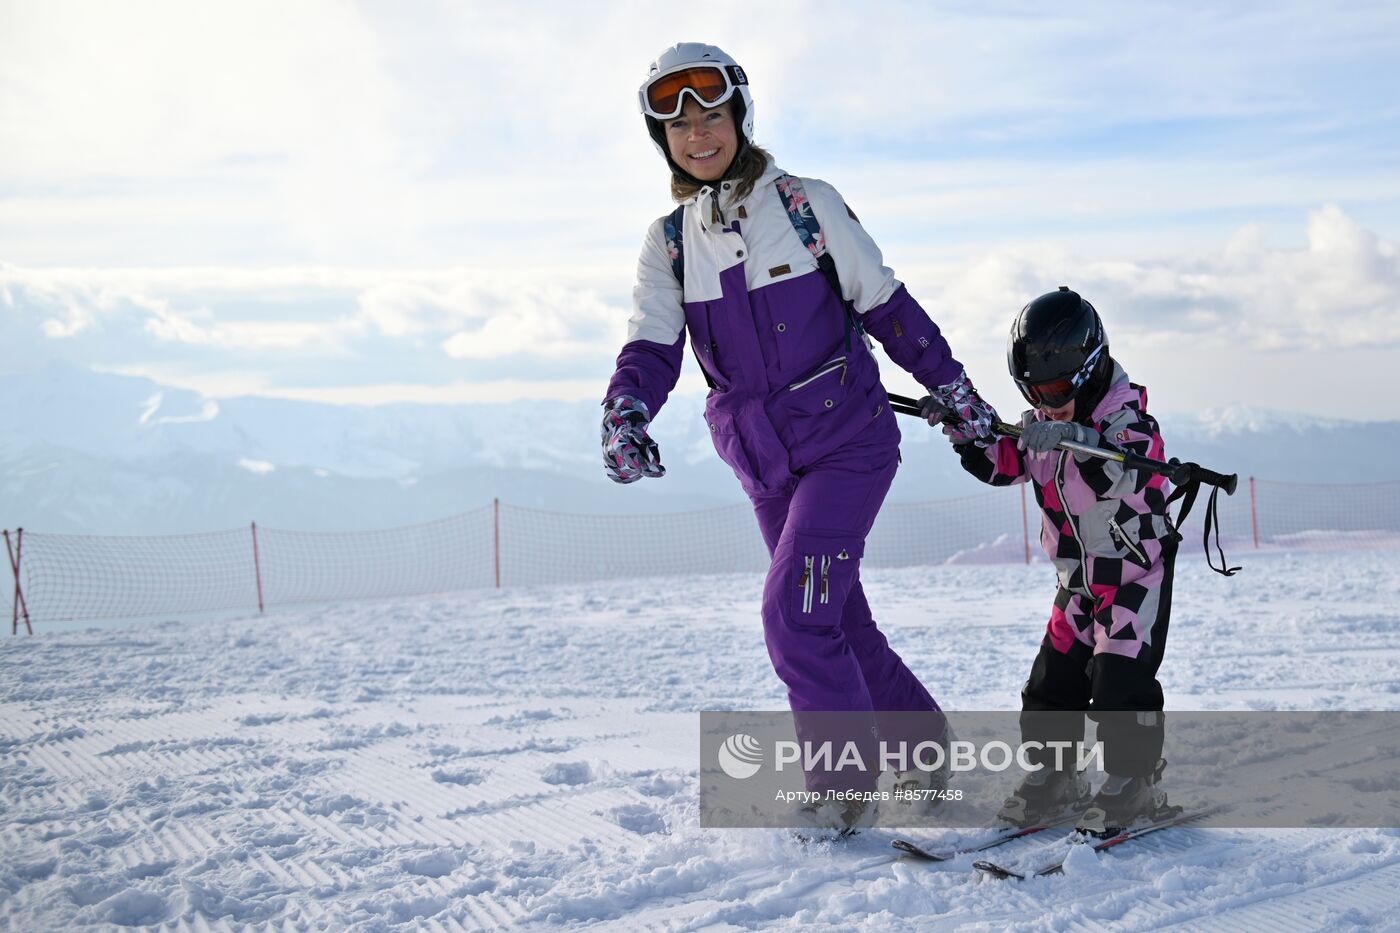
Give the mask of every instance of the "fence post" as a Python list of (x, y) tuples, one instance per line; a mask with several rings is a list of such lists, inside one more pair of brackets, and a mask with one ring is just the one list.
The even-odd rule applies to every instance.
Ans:
[(1022, 482), (1019, 486), (1021, 497), (1021, 505), (1023, 524), (1024, 559), (1027, 566), (1031, 561), (1028, 525), (1028, 514), (1026, 496), (1026, 484)]
[(9, 530), (4, 530), (3, 534), (6, 544), (7, 552), (15, 583), (12, 610), (12, 635), (18, 635), (18, 623), (22, 614), (29, 635), (33, 634), (31, 620), (20, 581), (20, 571), (22, 555), (23, 528), (16, 530), (16, 540), (12, 550)]
[(251, 526), (255, 575), (259, 611), (260, 615), (264, 613), (264, 599), (260, 568), (260, 560), (256, 522), (254, 521)]
[(495, 586), (498, 590), (501, 586), (500, 555), (500, 498), (493, 498), (493, 548), (494, 566)]
[(1257, 551), (1259, 547), (1259, 536), (1257, 516), (1257, 508), (1255, 484), (1255, 479), (1252, 475), (1249, 480), (1250, 484), (1250, 495), (1251, 517), (1254, 547)]

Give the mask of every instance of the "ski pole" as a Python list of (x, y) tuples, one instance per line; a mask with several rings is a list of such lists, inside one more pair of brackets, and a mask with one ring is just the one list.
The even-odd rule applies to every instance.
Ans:
[[(1233, 495), (1237, 487), (1238, 475), (1218, 473), (1193, 462), (1183, 462), (1175, 458), (1164, 462), (1128, 452), (1108, 450), (1072, 441), (1061, 441), (1055, 448), (1121, 463), (1127, 468), (1165, 475), (1174, 485), (1183, 486), (1193, 481), (1223, 489), (1227, 495)], [(922, 418), (921, 408), (917, 400), (900, 395), (890, 394), (891, 407), (895, 412)], [(1020, 426), (998, 421), (993, 424), (993, 430), (1000, 435), (1019, 438), (1022, 431)]]
[[(1179, 486), (1194, 481), (1223, 489), (1227, 495), (1233, 495), (1238, 483), (1238, 474), (1222, 474), (1191, 462), (1183, 462), (1175, 458), (1165, 461), (1156, 460), (1125, 451), (1113, 451), (1073, 441), (1061, 441), (1056, 448), (1122, 463), (1126, 468), (1166, 475), (1173, 484)], [(1019, 438), (1022, 432), (1021, 426), (996, 421), (992, 430), (1005, 436)]]
[[(1176, 520), (1177, 529), (1183, 525), (1202, 484), (1212, 486), (1205, 517), (1203, 542), (1209, 566), (1216, 572), (1229, 577), (1241, 568), (1228, 566), (1221, 548), (1217, 507), (1218, 492), (1223, 489), (1227, 495), (1234, 495), (1238, 481), (1237, 474), (1222, 474), (1203, 467), (1193, 462), (1182, 462), (1174, 458), (1165, 462), (1122, 451), (1108, 450), (1071, 441), (1063, 441), (1055, 445), (1058, 449), (1121, 463), (1125, 468), (1165, 475), (1176, 488), (1167, 499), (1167, 506), (1180, 499), (1181, 503)], [(890, 393), (891, 408), (894, 412), (924, 418), (918, 400)], [(994, 433), (1009, 437), (1020, 437), (1022, 430), (1020, 426), (998, 421), (992, 425)], [(1211, 557), (1211, 527), (1215, 527), (1215, 548), (1220, 557), (1220, 566), (1216, 567)]]

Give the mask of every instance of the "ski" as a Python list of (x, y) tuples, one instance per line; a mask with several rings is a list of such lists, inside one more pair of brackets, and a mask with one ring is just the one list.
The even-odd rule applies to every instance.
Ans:
[(990, 839), (976, 844), (938, 852), (931, 851), (910, 840), (902, 838), (895, 838), (891, 844), (894, 848), (906, 854), (919, 859), (934, 862), (948, 861), (962, 855), (985, 851), (1048, 829), (1065, 824), (1077, 818), (1077, 814), (1070, 814), (1055, 820), (1024, 827), (1011, 826), (999, 827), (996, 835)]
[[(1090, 845), (1094, 851), (1101, 851), (1160, 830), (1201, 819), (1220, 811), (1221, 807), (1208, 808), (1181, 812), (1171, 816), (1128, 828), (1115, 835), (1102, 839), (1085, 838), (1094, 840), (1090, 843), (1071, 839), (1070, 845)], [(983, 873), (999, 879), (1013, 879), (1023, 880), (1030, 877), (1038, 877), (1056, 874), (1062, 871), (1068, 852), (1033, 869), (1020, 872), (984, 859), (974, 862), (974, 868)]]

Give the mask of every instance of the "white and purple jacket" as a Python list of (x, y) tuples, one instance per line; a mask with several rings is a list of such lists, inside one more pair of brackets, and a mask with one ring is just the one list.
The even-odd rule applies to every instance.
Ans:
[[(785, 173), (771, 163), (748, 197), (734, 201), (731, 181), (702, 189), (683, 211), (684, 285), (676, 281), (662, 217), (650, 226), (641, 254), (627, 339), (605, 398), (630, 395), (644, 402), (654, 418), (678, 379), (687, 330), (700, 362), (713, 385), (705, 410), (716, 448), (752, 497), (788, 490), (795, 476), (865, 431), (861, 441), (898, 445), (899, 433), (872, 354), (860, 336), (849, 329), (846, 312), (798, 234), (775, 185)], [(937, 327), (882, 261), (881, 252), (833, 187), (818, 179), (799, 179), (836, 266), (843, 293), (866, 331), (879, 340), (891, 358), (927, 388), (951, 383), (963, 371)]]

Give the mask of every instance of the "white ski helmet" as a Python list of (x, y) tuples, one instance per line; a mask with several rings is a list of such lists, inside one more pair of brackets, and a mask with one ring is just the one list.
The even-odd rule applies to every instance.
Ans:
[(735, 121), (741, 132), (738, 156), (753, 142), (753, 105), (746, 74), (733, 58), (717, 47), (701, 43), (683, 42), (666, 49), (651, 64), (646, 78), (639, 90), (639, 105), (654, 144), (673, 171), (689, 178), (672, 160), (666, 142), (663, 121), (677, 116), (682, 110), (685, 96), (689, 95), (704, 107), (714, 107), (735, 97)]

